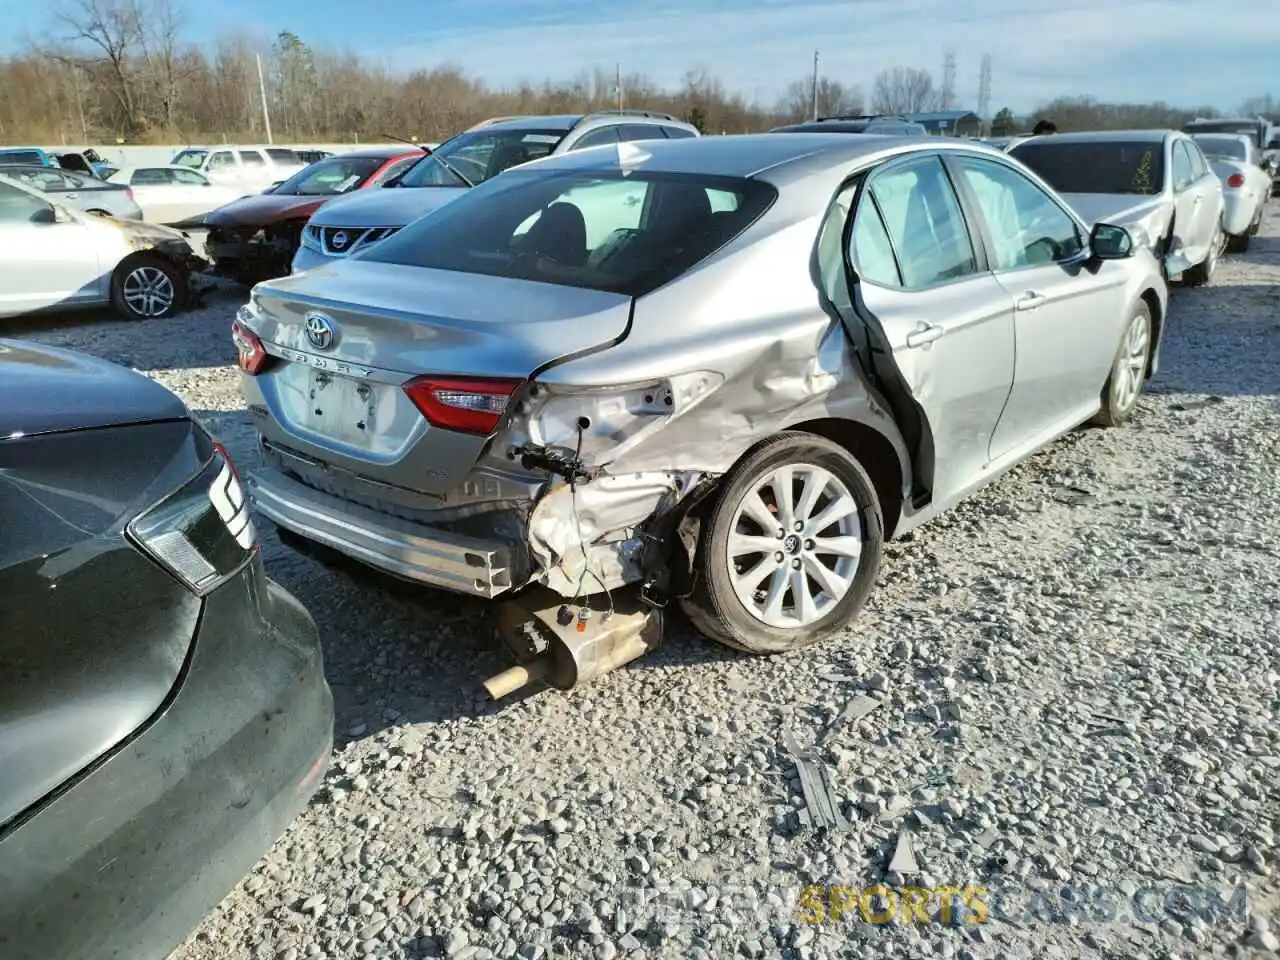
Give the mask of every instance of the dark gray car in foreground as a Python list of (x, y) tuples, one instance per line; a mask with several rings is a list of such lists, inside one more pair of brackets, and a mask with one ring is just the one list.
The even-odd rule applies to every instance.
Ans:
[(314, 623), (301, 604), (267, 578), (234, 464), (171, 392), (138, 374), (82, 354), (0, 339), (0, 956), (7, 960), (164, 958), (260, 857), (305, 805), (325, 772), (332, 738), (332, 704)]

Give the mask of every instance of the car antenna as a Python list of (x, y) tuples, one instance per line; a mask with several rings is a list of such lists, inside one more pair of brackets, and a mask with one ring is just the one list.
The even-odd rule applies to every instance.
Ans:
[(431, 154), (431, 148), (426, 145), (413, 140), (406, 139), (392, 135), (383, 133), (378, 135), (387, 139), (418, 147), (426, 154)]

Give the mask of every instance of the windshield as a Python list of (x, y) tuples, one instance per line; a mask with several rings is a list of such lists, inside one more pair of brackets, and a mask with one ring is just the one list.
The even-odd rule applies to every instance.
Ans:
[(383, 164), (384, 160), (379, 158), (353, 157), (349, 158), (332, 158), (318, 161), (288, 179), (271, 192), (277, 195), (312, 196), (330, 196), (345, 193), (358, 188)]
[(1249, 152), (1246, 143), (1234, 136), (1209, 136), (1197, 135), (1194, 139), (1206, 155), (1239, 160), (1249, 160)]
[(719, 177), (633, 172), (627, 175), (589, 171), (554, 174), (514, 171), (483, 187), (469, 192), (356, 256), (372, 261), (550, 283), (640, 296), (686, 271), (738, 234), (768, 207), (777, 193), (762, 181)]
[(1028, 166), (1060, 193), (1116, 195), (1154, 195), (1162, 192), (1164, 181), (1164, 154), (1162, 141), (1128, 142), (1124, 141), (1068, 142), (1053, 138), (1022, 143), (1011, 149), (1010, 154)]
[(202, 166), (204, 160), (208, 155), (208, 151), (202, 150), (184, 150), (175, 156), (172, 162), (175, 165), (198, 169)]
[(513, 166), (549, 155), (565, 136), (566, 131), (548, 130), (511, 129), (507, 130), (480, 130), (462, 134), (444, 143), (427, 158), (415, 165), (399, 182), (400, 187), (463, 186), (467, 185), (450, 168), (471, 184), (478, 184)]

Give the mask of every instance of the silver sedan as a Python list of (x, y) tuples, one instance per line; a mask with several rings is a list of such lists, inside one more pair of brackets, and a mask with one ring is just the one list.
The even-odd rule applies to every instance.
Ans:
[(86, 213), (132, 220), (143, 220), (143, 214), (130, 189), (125, 185), (107, 182), (87, 174), (39, 165), (0, 165), (0, 176), (8, 177), (45, 195), (63, 205)]
[(652, 639), (582, 649), (633, 616), (628, 590), (658, 608), (678, 598), (702, 632), (752, 653), (786, 651), (830, 637), (853, 619), (875, 586), (885, 541), (911, 531), (1083, 421), (1119, 425), (1132, 416), (1156, 361), (1168, 293), (1155, 258), (1119, 226), (1086, 224), (1037, 176), (995, 148), (945, 139), (793, 134), (625, 144), (536, 161), (479, 186), (358, 256), (257, 286), (233, 327), (244, 391), (263, 441), (265, 465), (250, 481), (258, 510), (302, 543), (317, 542), (404, 578), (476, 596), (505, 597), (533, 584), (552, 599), (535, 615), (554, 640), (525, 632), (521, 677), (548, 671), (562, 685), (643, 652)]

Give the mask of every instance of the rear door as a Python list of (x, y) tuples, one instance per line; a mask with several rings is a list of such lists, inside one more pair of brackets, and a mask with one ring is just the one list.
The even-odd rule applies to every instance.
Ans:
[(946, 161), (979, 214), (988, 260), (997, 280), (1012, 298), (1015, 312), (1016, 358), (1012, 391), (989, 448), (992, 462), (1038, 444), (1086, 419), (1095, 411), (1128, 315), (1125, 288), (1128, 272), (1123, 264), (1108, 260), (1095, 269), (1086, 269), (1087, 241), (1084, 230), (1059, 202), (1012, 165), (979, 157), (955, 156)]
[(233, 151), (225, 149), (215, 151), (208, 156), (203, 172), (212, 182), (217, 183), (231, 185), (239, 184), (242, 179), (241, 171)]
[(174, 172), (166, 167), (144, 167), (133, 170), (128, 183), (133, 190), (135, 201), (143, 211), (144, 220), (164, 224), (180, 221), (185, 200), (182, 189), (174, 178)]
[(1217, 240), (1224, 206), (1223, 191), (1221, 183), (1208, 164), (1199, 145), (1187, 137), (1179, 142), (1187, 149), (1192, 172), (1192, 188), (1196, 194), (1194, 231), (1196, 247), (1208, 255), (1210, 245)]
[[(1208, 249), (1208, 240), (1204, 226), (1204, 194), (1199, 185), (1189, 149), (1184, 139), (1175, 139), (1171, 144), (1171, 160), (1170, 173), (1174, 197), (1175, 212), (1171, 253), (1181, 251), (1186, 264), (1194, 265), (1204, 260)], [(1178, 272), (1176, 260), (1172, 272)]]
[(986, 470), (988, 449), (1013, 383), (1015, 351), (1013, 302), (1007, 291), (987, 269), (979, 247), (975, 245), (949, 176), (937, 154), (915, 155), (883, 166), (869, 176), (857, 199), (848, 255), (856, 276), (860, 311), (871, 317), (880, 348), (890, 351), (897, 374), (925, 419), (924, 442), (918, 453), (933, 464), (933, 501), (945, 504), (980, 483)]

